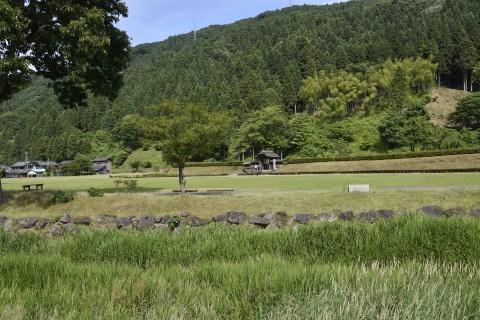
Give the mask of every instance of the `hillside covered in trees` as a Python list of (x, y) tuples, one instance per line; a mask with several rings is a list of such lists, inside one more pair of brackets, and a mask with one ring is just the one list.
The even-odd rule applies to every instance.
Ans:
[(450, 129), (433, 126), (424, 107), (431, 99), (429, 92), (432, 87), (439, 86), (474, 91), (480, 89), (480, 2), (468, 0), (354, 0), (344, 3), (325, 6), (296, 6), (269, 12), (225, 26), (212, 26), (198, 31), (195, 39), (193, 33), (172, 37), (162, 42), (140, 45), (132, 49), (132, 59), (124, 75), (124, 86), (114, 101), (91, 95), (86, 107), (64, 109), (58, 102), (47, 80), (37, 77), (31, 85), (0, 106), (0, 163), (12, 163), (23, 159), (26, 151), (34, 159), (61, 161), (78, 157), (110, 156), (119, 166), (133, 149), (155, 145), (147, 119), (156, 118), (156, 107), (166, 101), (176, 100), (186, 104), (203, 105), (211, 112), (229, 112), (232, 121), (227, 121), (229, 134), (215, 150), (197, 157), (197, 161), (236, 159), (241, 154), (249, 155), (263, 148), (272, 148), (288, 156), (314, 156), (385, 152), (396, 150), (440, 149), (464, 147), (478, 144), (478, 133), (457, 120)]

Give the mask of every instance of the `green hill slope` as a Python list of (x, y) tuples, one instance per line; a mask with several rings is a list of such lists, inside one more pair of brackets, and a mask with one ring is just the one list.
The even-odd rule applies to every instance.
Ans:
[(409, 57), (429, 58), (438, 65), (437, 76), (443, 86), (454, 87), (462, 86), (463, 72), (472, 68), (463, 62), (469, 60), (472, 50), (462, 50), (468, 45), (480, 51), (480, 2), (465, 0), (357, 0), (328, 6), (296, 6), (269, 12), (225, 26), (211, 26), (197, 31), (197, 41), (189, 34), (172, 37), (162, 42), (139, 45), (133, 49), (132, 61), (124, 76), (125, 84), (115, 101), (91, 97), (86, 108), (65, 110), (61, 109), (44, 79), (36, 79), (31, 86), (0, 106), (0, 120), (4, 125), (0, 129), (0, 153), (6, 163), (22, 160), (26, 151), (30, 152), (30, 158), (62, 160), (81, 154), (93, 155), (100, 150), (108, 157), (120, 152), (118, 142), (106, 135), (126, 115), (136, 113), (147, 117), (151, 116), (147, 107), (169, 99), (182, 99), (188, 102), (205, 104), (212, 110), (231, 110), (240, 126), (253, 112), (278, 104), (290, 117), (295, 111), (304, 112), (308, 104), (299, 94), (303, 80), (322, 71), (334, 73), (339, 70), (345, 70), (351, 74), (366, 73), (370, 66), (383, 63), (388, 59), (403, 59)]

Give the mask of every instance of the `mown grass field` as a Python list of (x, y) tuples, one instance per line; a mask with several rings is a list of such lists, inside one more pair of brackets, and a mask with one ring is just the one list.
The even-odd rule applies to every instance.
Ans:
[(408, 215), (401, 218), (375, 224), (334, 222), (302, 227), (297, 229), (263, 230), (246, 227), (230, 227), (217, 225), (196, 229), (184, 229), (177, 233), (166, 231), (144, 232), (84, 231), (74, 236), (61, 239), (46, 239), (33, 234), (14, 235), (0, 231), (0, 319), (279, 319), (477, 319), (480, 315), (480, 250), (480, 220), (455, 218), (429, 218), (424, 216)]
[[(94, 217), (99, 214), (130, 215), (139, 215), (149, 213), (156, 215), (176, 214), (187, 211), (205, 218), (231, 211), (242, 211), (250, 215), (271, 211), (285, 211), (290, 214), (299, 213), (322, 213), (334, 210), (352, 210), (356, 212), (382, 209), (405, 210), (414, 211), (423, 206), (435, 204), (447, 208), (462, 208), (467, 210), (480, 207), (480, 173), (475, 173), (463, 174), (381, 174), (359, 175), (308, 175), (286, 176), (243, 176), (187, 177), (187, 188), (202, 191), (210, 189), (235, 189), (234, 194), (216, 195), (165, 195), (178, 188), (177, 179), (168, 177), (156, 178), (140, 178), (134, 193), (126, 193), (122, 186), (117, 191), (113, 182), (115, 178), (104, 176), (60, 177), (40, 178), (33, 181), (45, 183), (45, 191), (22, 191), (22, 184), (33, 180), (19, 179), (2, 179), (8, 202), (0, 207), (3, 215), (19, 217), (24, 216), (54, 217), (66, 212), (77, 215)], [(75, 201), (54, 206), (50, 200), (55, 190), (77, 191)], [(372, 190), (370, 193), (346, 193), (348, 184), (369, 184)], [(105, 197), (89, 197), (85, 192), (91, 186), (107, 192)]]
[[(285, 191), (328, 190), (345, 191), (349, 184), (369, 184), (371, 188), (424, 187), (463, 186), (480, 186), (480, 173), (461, 173), (457, 174), (344, 174), (322, 175), (304, 175), (270, 176), (266, 175), (254, 176), (186, 176), (186, 189), (195, 189), (203, 191), (210, 189), (234, 189), (238, 191), (266, 191), (270, 190)], [(122, 191), (122, 184), (117, 191), (114, 180), (137, 179), (138, 183), (135, 192), (148, 192), (171, 191), (179, 188), (177, 177), (111, 178), (105, 174), (95, 176), (63, 177), (48, 177), (24, 179), (2, 179), (3, 190), (16, 191), (22, 190), (22, 185), (33, 183), (44, 183), (44, 190), (61, 190), (86, 191), (91, 187), (98, 188), (106, 192), (113, 192)]]

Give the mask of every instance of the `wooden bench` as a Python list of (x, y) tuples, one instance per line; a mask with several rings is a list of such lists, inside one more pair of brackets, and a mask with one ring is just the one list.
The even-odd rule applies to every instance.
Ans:
[(36, 190), (40, 189), (43, 190), (43, 185), (45, 184), (41, 183), (38, 183), (40, 184), (32, 184), (22, 185), (24, 191), (27, 190), (31, 190), (31, 186), (32, 188), (34, 185)]
[[(185, 192), (187, 193), (198, 192), (198, 190), (196, 189), (186, 189)], [(175, 189), (171, 191), (175, 193), (179, 193), (182, 191), (179, 189)]]

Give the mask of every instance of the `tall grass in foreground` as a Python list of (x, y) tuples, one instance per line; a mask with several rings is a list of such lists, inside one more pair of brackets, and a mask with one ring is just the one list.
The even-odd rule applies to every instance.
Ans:
[(210, 226), (206, 228), (186, 229), (177, 234), (166, 231), (148, 232), (87, 231), (62, 239), (47, 239), (31, 234), (16, 235), (0, 232), (0, 319), (63, 319), (67, 318), (96, 319), (304, 319), (422, 319), (445, 319), (480, 318), (480, 220), (455, 218), (436, 219), (413, 215), (375, 224), (339, 222), (271, 231), (245, 227)]
[(408, 262), (402, 263), (345, 265), (337, 263), (306, 265), (301, 262), (292, 262), (269, 256), (234, 263), (222, 262), (206, 262), (186, 267), (174, 266), (159, 266), (143, 269), (125, 265), (102, 263), (75, 264), (64, 259), (27, 254), (15, 255), (10, 254), (0, 258), (0, 319), (235, 319), (457, 319), (477, 318), (480, 314), (480, 264), (444, 264), (436, 262)]
[(30, 253), (52, 255), (68, 258), (71, 262), (80, 263), (103, 262), (126, 264), (138, 267), (147, 268), (159, 265), (176, 265), (189, 266), (193, 264), (216, 261), (227, 262), (239, 262), (265, 255), (277, 256), (288, 261), (301, 261), (308, 264), (337, 262), (346, 264), (362, 262), (371, 263), (375, 261), (384, 262), (412, 259), (422, 261), (430, 260), (447, 263), (480, 261), (480, 220), (463, 218), (432, 218), (421, 215), (408, 215), (403, 217), (373, 224), (336, 222), (275, 230), (263, 230), (246, 226), (238, 227), (234, 226), (212, 225), (202, 228), (184, 228), (177, 234), (166, 231), (136, 232), (104, 231), (84, 231), (72, 237), (61, 240), (41, 239), (33, 234), (13, 235), (0, 232), (0, 254), (17, 253)]

